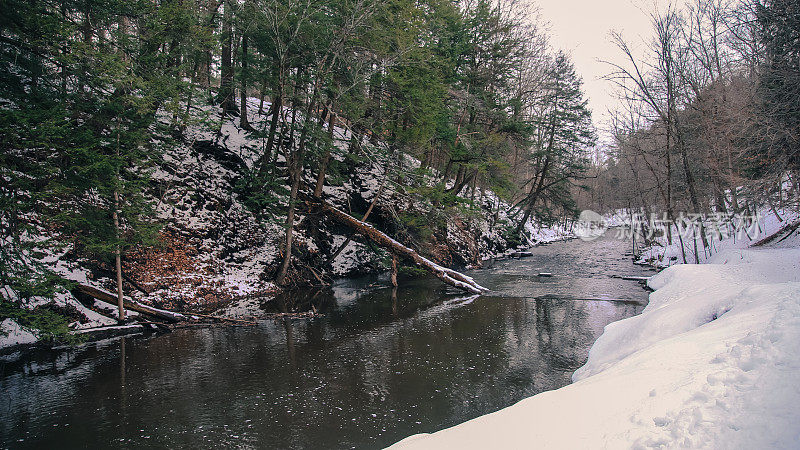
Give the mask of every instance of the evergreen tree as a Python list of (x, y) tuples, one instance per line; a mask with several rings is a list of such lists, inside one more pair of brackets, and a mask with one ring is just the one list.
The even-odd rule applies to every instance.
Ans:
[[(165, 3), (158, 7), (148, 2), (97, 1), (81, 2), (37, 3), (37, 10), (30, 11), (30, 2), (7, 2), (3, 25), (4, 44), (0, 58), (5, 70), (0, 94), (7, 102), (0, 110), (3, 140), (3, 166), (9, 177), (8, 190), (15, 193), (6, 207), (14, 211), (32, 205), (28, 211), (46, 219), (45, 227), (72, 241), (78, 253), (105, 261), (115, 258), (121, 319), (123, 319), (120, 257), (134, 243), (149, 241), (155, 227), (147, 218), (149, 207), (143, 195), (147, 179), (147, 166), (157, 158), (150, 135), (157, 131), (156, 110), (166, 106), (179, 90), (177, 43), (181, 35), (162, 25), (164, 16), (174, 14), (179, 2)], [(7, 232), (19, 233), (19, 228)]]
[[(534, 176), (527, 181), (530, 186), (527, 195), (516, 204), (522, 208), (523, 215), (517, 226), (517, 233), (521, 232), (530, 216), (534, 213), (539, 202), (546, 197), (566, 211), (574, 211), (574, 202), (569, 195), (569, 185), (582, 176), (588, 165), (588, 149), (595, 144), (595, 134), (591, 119), (591, 112), (588, 107), (582, 91), (582, 80), (575, 72), (574, 67), (565, 54), (560, 52), (555, 57), (550, 70), (543, 100), (544, 109), (536, 124), (536, 137), (530, 156), (534, 169)], [(545, 218), (549, 215), (546, 208), (540, 208), (539, 213)]]
[(763, 99), (765, 116), (780, 127), (777, 133), (774, 126), (768, 123), (763, 132), (766, 137), (766, 151), (770, 156), (779, 158), (778, 167), (786, 165), (795, 169), (800, 169), (800, 115), (800, 31), (800, 3), (790, 0), (763, 0), (755, 3), (760, 36), (766, 52), (760, 90)]

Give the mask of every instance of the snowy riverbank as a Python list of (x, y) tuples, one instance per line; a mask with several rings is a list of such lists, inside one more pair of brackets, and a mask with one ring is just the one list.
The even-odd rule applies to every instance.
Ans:
[(716, 254), (704, 264), (671, 266), (648, 281), (653, 290), (648, 307), (639, 315), (610, 324), (592, 348), (587, 363), (573, 375), (574, 384), (534, 396), (502, 410), (429, 435), (414, 435), (394, 445), (398, 448), (626, 448), (630, 447), (797, 448), (800, 444), (800, 358), (800, 237), (796, 235), (771, 247), (755, 249), (727, 249)]

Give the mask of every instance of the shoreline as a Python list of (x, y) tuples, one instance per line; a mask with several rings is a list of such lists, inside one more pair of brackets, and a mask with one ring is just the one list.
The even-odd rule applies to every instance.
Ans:
[[(517, 448), (535, 445), (545, 447), (614, 447), (636, 445), (750, 447), (795, 446), (800, 438), (799, 388), (785, 385), (785, 381), (800, 375), (800, 242), (780, 248), (728, 249), (714, 256), (706, 264), (669, 266), (647, 282), (654, 290), (643, 313), (608, 325), (591, 349), (587, 363), (573, 374), (573, 383), (557, 390), (540, 393), (507, 408), (434, 433), (409, 436), (389, 448), (482, 448), (493, 446)], [(589, 410), (588, 403), (601, 406)]]

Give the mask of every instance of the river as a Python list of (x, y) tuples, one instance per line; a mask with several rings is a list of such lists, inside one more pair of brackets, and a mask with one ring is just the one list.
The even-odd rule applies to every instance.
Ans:
[(248, 448), (379, 448), (416, 433), (436, 431), (511, 405), (526, 397), (569, 384), (571, 373), (585, 362), (589, 349), (608, 323), (639, 313), (646, 303), (647, 293), (638, 282), (621, 280), (614, 275), (646, 276), (653, 273), (630, 262), (628, 241), (615, 239), (613, 231), (592, 242), (573, 240), (533, 248), (531, 257), (497, 261), (489, 268), (469, 273), (493, 292), (477, 298), (454, 292), (433, 278), (405, 282), (394, 295), (383, 280), (342, 280), (327, 290), (280, 298), (279, 302), (295, 304), (303, 297), (325, 313), (317, 318), (265, 319), (255, 326), (187, 328), (156, 336), (127, 338), (89, 344), (59, 352), (38, 350), (19, 359), (0, 361), (0, 445), (5, 448), (188, 447), (222, 446)]

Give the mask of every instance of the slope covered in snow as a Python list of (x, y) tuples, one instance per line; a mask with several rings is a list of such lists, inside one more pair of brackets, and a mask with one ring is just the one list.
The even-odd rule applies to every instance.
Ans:
[[(257, 170), (264, 155), (264, 136), (241, 129), (236, 118), (221, 118), (216, 107), (190, 107), (191, 123), (182, 133), (181, 139), (153, 134), (154, 145), (164, 149), (150, 176), (147, 194), (161, 229), (158, 245), (135, 248), (123, 257), (124, 294), (142, 303), (170, 310), (199, 312), (213, 309), (228, 302), (270, 298), (279, 288), (272, 282), (280, 261), (284, 238), (284, 216), (289, 192), (267, 186), (273, 210), (265, 211), (248, 203), (247, 176)], [(351, 133), (346, 125), (334, 128), (332, 158), (323, 192), (324, 200), (359, 219), (370, 208), (369, 222), (436, 263), (448, 267), (478, 266), (482, 260), (514, 252), (508, 233), (514, 222), (507, 212), (511, 208), (489, 189), (464, 187), (452, 204), (446, 207), (428, 198), (427, 190), (445, 187), (428, 172), (420, 170), (420, 161), (402, 152), (388, 152), (384, 143), (371, 143), (363, 136), (358, 155), (350, 154)], [(298, 270), (308, 269), (304, 279), (347, 277), (386, 271), (391, 260), (387, 253), (354, 236), (352, 231), (323, 217), (311, 215), (301, 208), (295, 225), (293, 253)], [(35, 253), (44, 255), (39, 262), (64, 279), (101, 289), (114, 290), (114, 268), (80, 253), (68, 236), (60, 248), (43, 247)], [(32, 308), (46, 304), (70, 313), (72, 330), (116, 324), (115, 312), (102, 304), (61, 289), (53, 299), (39, 298), (19, 306)], [(560, 239), (571, 234), (568, 226), (545, 226), (529, 221), (526, 225), (528, 244)], [(267, 113), (259, 108), (259, 99), (249, 98), (250, 125), (263, 132), (269, 125)], [(272, 152), (274, 176), (278, 185), (285, 184), (285, 152)], [(320, 155), (310, 155), (304, 175), (308, 186), (315, 185)], [(19, 324), (9, 322), (0, 334), (0, 349), (16, 340), (4, 331)], [(6, 288), (0, 296), (17, 302), (17, 294)], [(173, 118), (166, 112), (158, 119), (168, 124)], [(347, 241), (347, 245), (333, 258), (328, 257)], [(41, 228), (41, 238), (53, 232)]]
[[(683, 263), (684, 254), (687, 263), (693, 263), (697, 251), (697, 260), (702, 263), (718, 253), (730, 249), (744, 249), (778, 232), (785, 227), (795, 225), (800, 218), (800, 214), (790, 209), (773, 210), (769, 208), (761, 208), (754, 217), (738, 216), (716, 220), (710, 215), (705, 222), (708, 246), (704, 248), (699, 232), (692, 233), (690, 228), (683, 228), (682, 240), (678, 239), (679, 230), (673, 226), (673, 242), (668, 244), (666, 236), (661, 236), (654, 239), (653, 245), (643, 248), (639, 257), (639, 262), (659, 267), (667, 267), (671, 265)], [(630, 224), (631, 220), (628, 214), (612, 216), (612, 222), (623, 224)], [(777, 236), (778, 241), (785, 236)]]
[(757, 249), (727, 249), (711, 257), (707, 264), (671, 266), (649, 280), (649, 285), (656, 290), (650, 295), (650, 303), (640, 315), (609, 324), (590, 352), (587, 363), (573, 375), (574, 384), (534, 396), (505, 409), (429, 435), (412, 436), (396, 444), (396, 448), (672, 448), (796, 448), (800, 446), (800, 345), (800, 249), (791, 238), (775, 246)]

